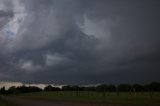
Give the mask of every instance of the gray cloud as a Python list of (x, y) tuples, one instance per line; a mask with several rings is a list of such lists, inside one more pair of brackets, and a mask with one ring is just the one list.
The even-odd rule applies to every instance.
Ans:
[[(127, 82), (144, 82), (156, 80), (156, 81), (160, 81), (158, 76), (160, 67), (160, 51), (159, 44), (160, 36), (159, 38), (160, 13), (159, 15), (160, 8), (159, 6), (160, 2), (155, 0), (139, 1), (130, 1), (121, 0), (123, 1), (95, 0), (90, 1), (72, 0), (35, 0), (31, 1), (25, 0), (16, 0), (12, 1), (7, 1), (7, 4), (3, 3), (3, 7), (0, 12), (0, 16), (10, 18), (0, 29), (0, 49), (4, 51), (0, 51), (0, 74), (1, 80), (33, 81), (42, 82), (71, 83), (77, 83), (81, 84), (86, 83), (97, 83), (106, 82), (110, 83)], [(9, 4), (12, 4), (11, 8), (7, 8)]]
[(2, 11), (1, 9), (0, 14), (0, 16), (3, 17), (13, 17), (13, 12), (11, 11)]
[(11, 11), (4, 11), (0, 10), (0, 28), (1, 28), (5, 25), (7, 25), (5, 24), (10, 21), (8, 20), (13, 17), (13, 12)]

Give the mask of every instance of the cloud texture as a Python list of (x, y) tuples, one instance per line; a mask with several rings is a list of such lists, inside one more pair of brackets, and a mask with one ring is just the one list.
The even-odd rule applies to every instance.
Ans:
[(86, 83), (102, 83), (137, 82), (160, 81), (159, 75), (160, 73), (160, 32), (159, 27), (160, 29), (160, 2), (157, 0), (132, 1), (134, 0), (81, 0), (0, 0), (0, 80), (13, 80), (25, 82), (29, 81), (36, 82), (73, 83), (83, 84)]

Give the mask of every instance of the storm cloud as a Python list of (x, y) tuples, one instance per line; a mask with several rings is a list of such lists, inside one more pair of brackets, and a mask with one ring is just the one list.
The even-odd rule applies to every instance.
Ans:
[(159, 75), (160, 73), (160, 19), (160, 2), (157, 0), (141, 0), (141, 1), (125, 0), (69, 0), (0, 0), (0, 80), (10, 80), (26, 82), (30, 81), (32, 82), (63, 83), (76, 84), (101, 83), (137, 82), (160, 81)]

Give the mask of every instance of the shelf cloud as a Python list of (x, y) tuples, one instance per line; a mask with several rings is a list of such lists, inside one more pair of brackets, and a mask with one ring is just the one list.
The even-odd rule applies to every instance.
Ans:
[(160, 22), (160, 2), (157, 0), (140, 0), (142, 1), (124, 0), (120, 1), (116, 0), (40, 0), (0, 0), (0, 80), (9, 80), (25, 82), (31, 81), (36, 82), (46, 82), (79, 84), (94, 83), (108, 83), (133, 82), (160, 81), (159, 75), (160, 73), (160, 32), (159, 28)]

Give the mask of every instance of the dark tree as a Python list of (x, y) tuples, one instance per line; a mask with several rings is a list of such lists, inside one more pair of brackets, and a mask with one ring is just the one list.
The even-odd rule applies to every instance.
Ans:
[(50, 85), (49, 85), (45, 87), (44, 90), (45, 91), (60, 91), (61, 89), (57, 87), (53, 87)]
[(151, 91), (157, 92), (160, 91), (160, 83), (157, 82), (153, 82), (149, 84), (149, 89), (150, 87)]
[(108, 86), (104, 84), (100, 85), (99, 84), (96, 88), (96, 91), (104, 92), (108, 91)]
[(116, 86), (114, 85), (108, 85), (108, 91), (111, 92), (116, 92)]
[(76, 91), (81, 89), (81, 88), (77, 86), (73, 86), (67, 85), (68, 86), (63, 86), (62, 89), (64, 91)]
[(2, 87), (0, 90), (1, 95), (2, 94), (5, 94), (6, 90), (5, 91), (5, 87)]
[(44, 90), (45, 91), (52, 91), (52, 87), (53, 86), (49, 85), (45, 87)]
[(130, 92), (130, 91), (132, 87), (131, 85), (127, 84), (121, 84), (119, 85), (118, 86), (118, 90), (121, 92)]
[(14, 86), (11, 87), (7, 90), (8, 94), (14, 93), (18, 93), (18, 91), (16, 87)]
[(144, 92), (145, 90), (144, 86), (139, 84), (134, 84), (132, 87), (132, 91), (135, 92)]

